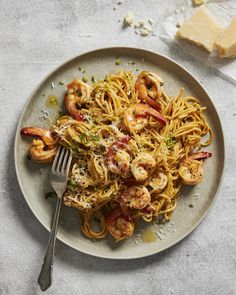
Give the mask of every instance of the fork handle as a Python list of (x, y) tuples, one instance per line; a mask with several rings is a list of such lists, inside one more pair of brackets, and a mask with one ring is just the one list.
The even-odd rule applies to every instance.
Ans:
[(53, 221), (50, 237), (48, 244), (41, 271), (38, 280), (39, 285), (40, 285), (42, 291), (44, 291), (48, 289), (51, 285), (52, 281), (52, 273), (54, 257), (55, 245), (58, 226), (58, 223), (59, 217), (62, 201), (62, 196), (58, 196), (57, 200), (56, 209)]

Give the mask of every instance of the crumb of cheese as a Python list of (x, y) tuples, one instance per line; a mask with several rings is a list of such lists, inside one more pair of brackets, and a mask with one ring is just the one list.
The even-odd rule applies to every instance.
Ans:
[(133, 22), (133, 17), (131, 13), (128, 13), (125, 17), (123, 21), (123, 25), (126, 26), (131, 26)]
[(192, 0), (192, 2), (194, 6), (198, 6), (206, 3), (206, 0)]

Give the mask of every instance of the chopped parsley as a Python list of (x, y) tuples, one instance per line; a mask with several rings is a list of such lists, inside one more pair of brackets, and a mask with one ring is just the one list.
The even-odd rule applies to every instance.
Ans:
[(121, 60), (120, 59), (116, 59), (115, 63), (116, 65), (120, 65), (121, 64)]
[(78, 185), (77, 184), (74, 180), (70, 179), (68, 181), (68, 185), (69, 189), (74, 190), (76, 189)]
[(62, 81), (57, 82), (60, 84), (58, 85), (64, 85), (64, 82)]
[(81, 142), (86, 145), (88, 144), (88, 142), (87, 135), (84, 133), (80, 135)]
[(85, 77), (83, 77), (82, 80), (85, 84), (86, 83), (88, 82), (88, 79)]
[(191, 204), (189, 204), (189, 207), (191, 208), (195, 207)]
[(83, 150), (75, 144), (76, 145), (73, 144), (69, 146), (71, 147), (70, 148), (73, 154), (73, 156), (78, 156), (82, 153), (84, 153), (84, 150)]
[(92, 135), (91, 138), (93, 141), (98, 142), (100, 140), (100, 136), (98, 135)]
[(96, 83), (96, 80), (93, 75), (91, 78), (92, 83)]
[(81, 142), (86, 145), (90, 142), (88, 141), (92, 141), (97, 142), (101, 140), (99, 139), (101, 139), (99, 135), (92, 135), (84, 133), (80, 135)]
[(168, 150), (172, 150), (174, 146), (176, 143), (176, 138), (170, 135), (168, 135), (164, 140), (164, 141), (166, 144)]

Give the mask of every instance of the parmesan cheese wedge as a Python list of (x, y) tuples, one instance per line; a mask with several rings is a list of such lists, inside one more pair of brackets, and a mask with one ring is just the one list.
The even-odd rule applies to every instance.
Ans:
[(230, 24), (219, 36), (216, 42), (216, 46), (218, 50), (218, 53), (219, 57), (236, 57), (236, 19), (234, 19)]
[(213, 51), (215, 44), (217, 38), (222, 31), (222, 28), (218, 24), (214, 17), (210, 13), (206, 7), (197, 8), (197, 12), (188, 19), (180, 28), (175, 35), (180, 38), (188, 41), (204, 48), (211, 53)]

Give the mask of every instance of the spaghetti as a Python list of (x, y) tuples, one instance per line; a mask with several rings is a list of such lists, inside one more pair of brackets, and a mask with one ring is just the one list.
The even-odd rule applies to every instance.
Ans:
[[(183, 88), (176, 97), (169, 97), (164, 92), (162, 79), (156, 74), (144, 71), (140, 73), (136, 81), (131, 72), (123, 71), (116, 75), (107, 75), (105, 79), (96, 83), (91, 86), (79, 80), (75, 80), (68, 84), (65, 102), (68, 114), (59, 118), (52, 128), (52, 136), (56, 137), (59, 143), (71, 149), (73, 153), (73, 161), (70, 172), (67, 189), (64, 195), (64, 204), (78, 209), (81, 215), (82, 222), (81, 227), (85, 235), (93, 239), (99, 239), (105, 237), (109, 232), (117, 241), (130, 237), (133, 233), (136, 222), (142, 218), (147, 223), (159, 218), (170, 220), (177, 203), (182, 184), (194, 185), (200, 182), (203, 176), (203, 159), (212, 156), (209, 152), (201, 151), (201, 147), (209, 146), (213, 139), (213, 133), (206, 120), (204, 114), (205, 109), (196, 98), (184, 95)], [(202, 143), (202, 137), (208, 134), (208, 139)]]

